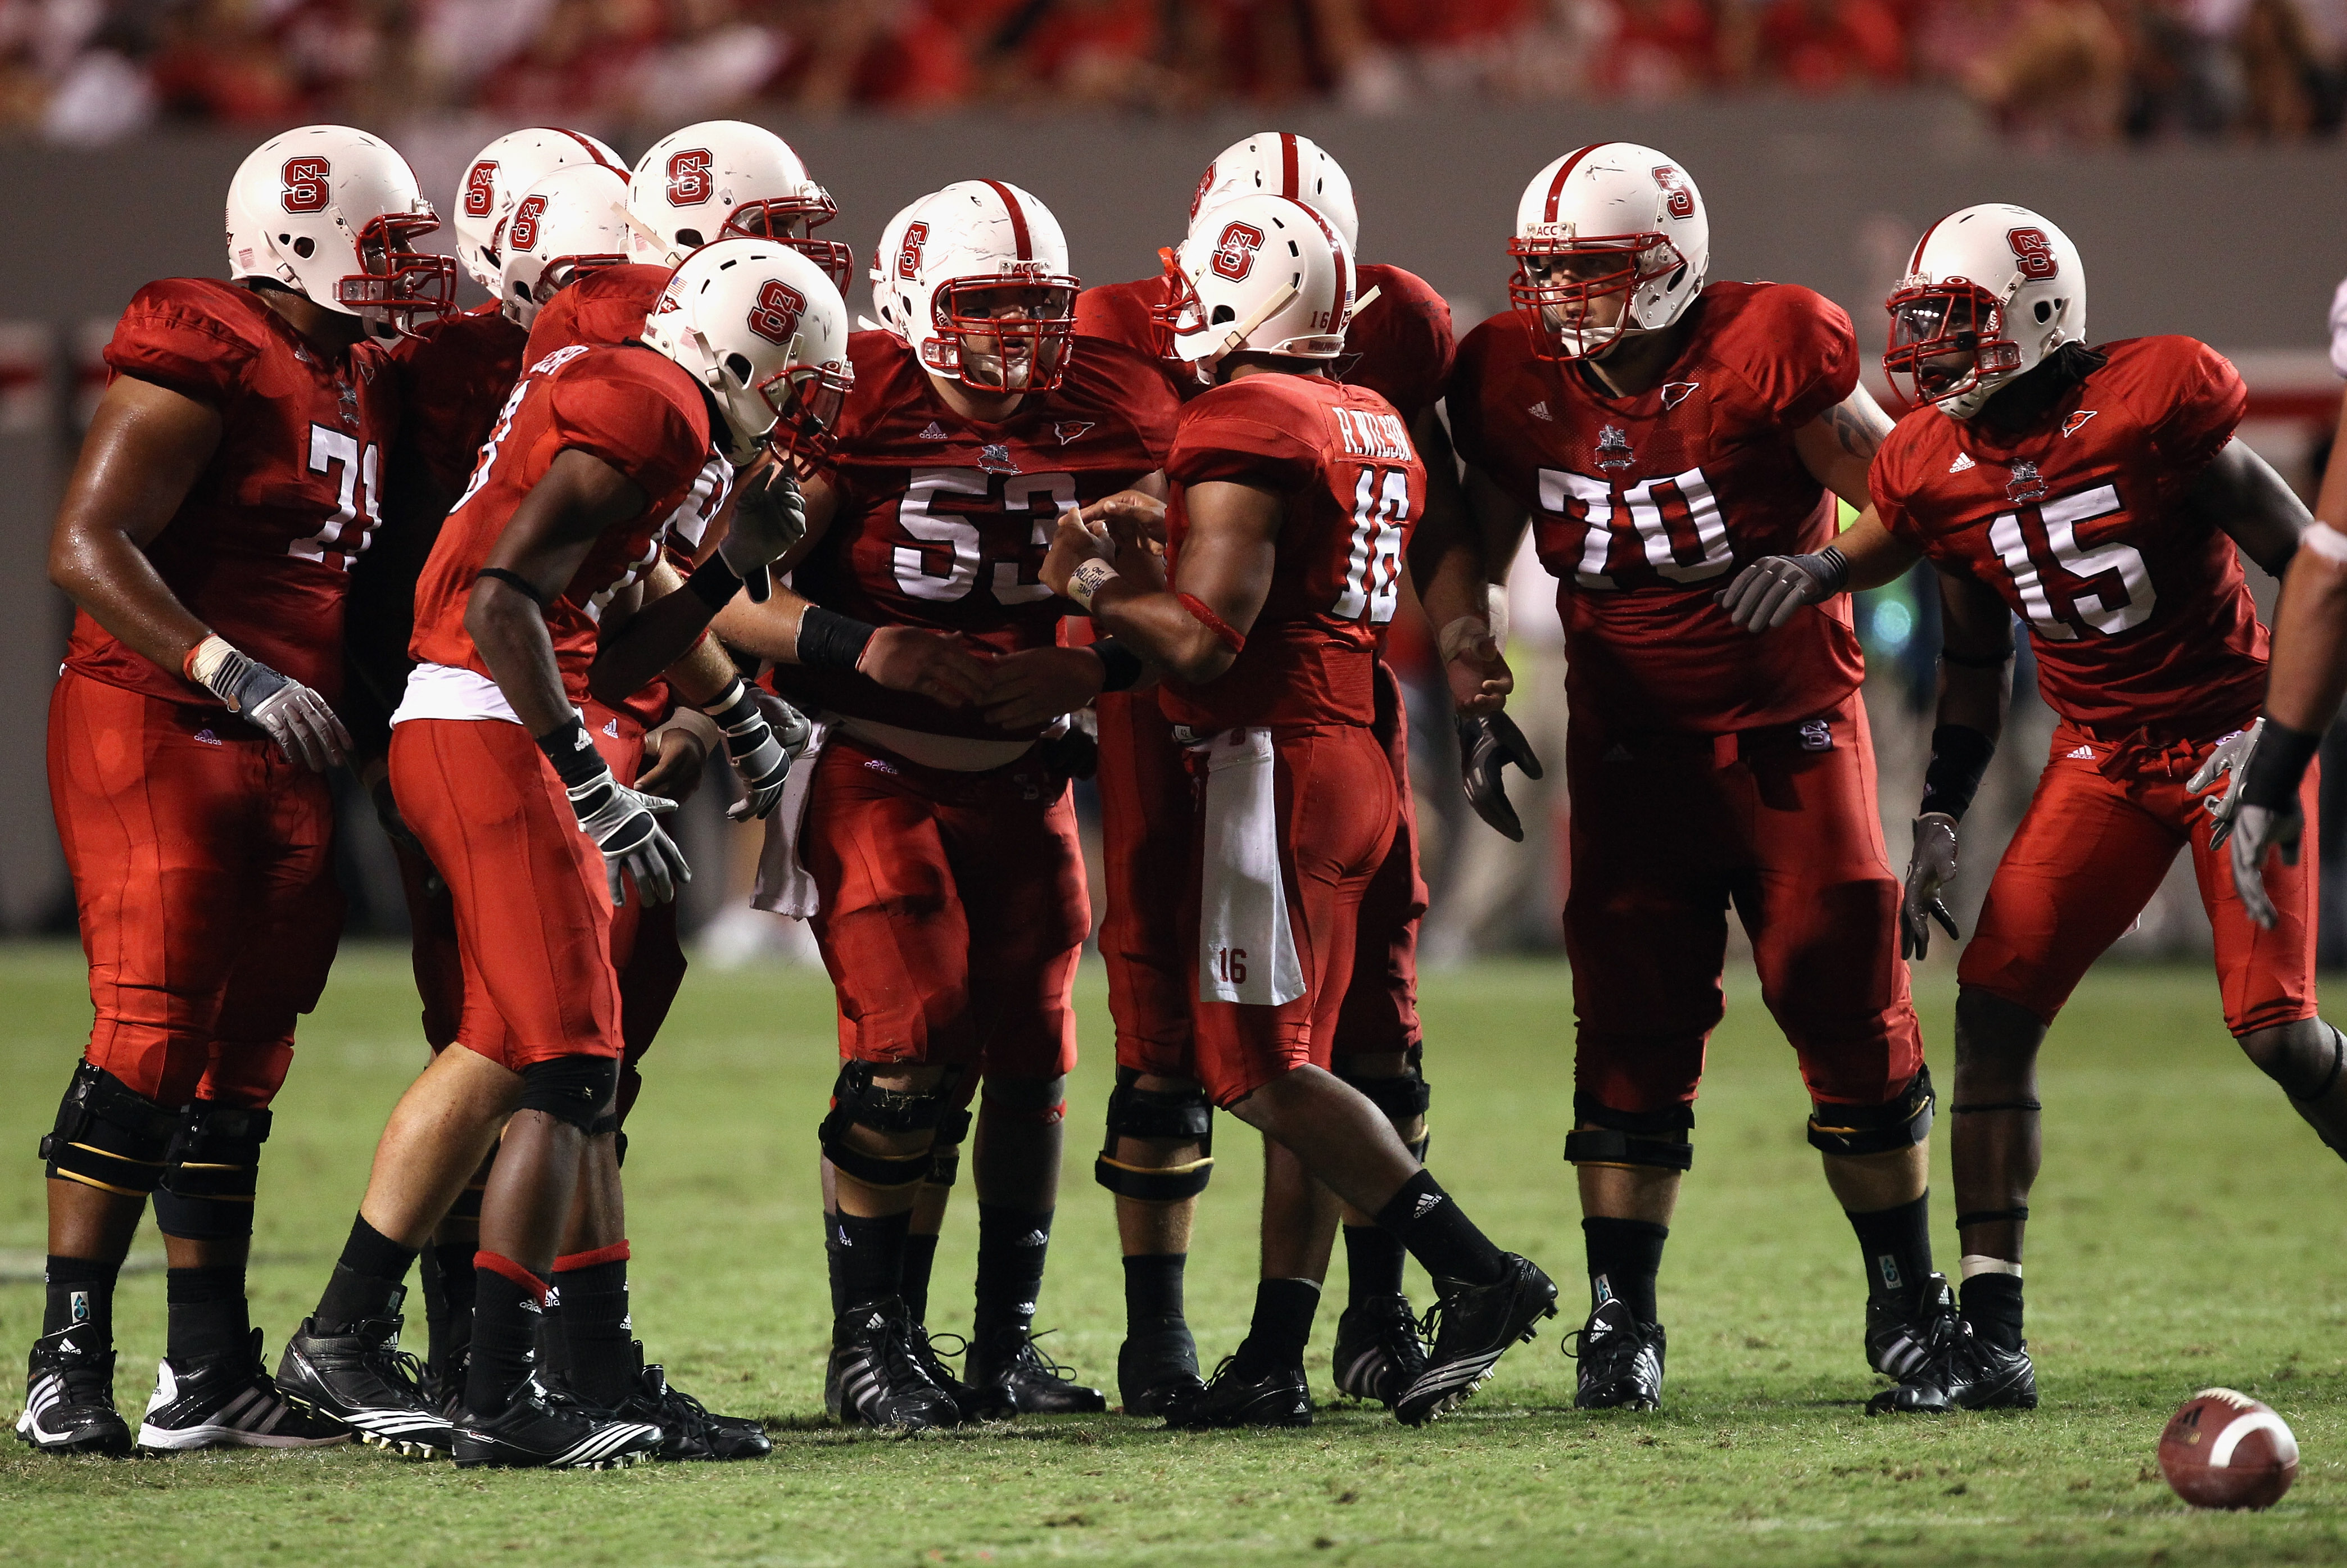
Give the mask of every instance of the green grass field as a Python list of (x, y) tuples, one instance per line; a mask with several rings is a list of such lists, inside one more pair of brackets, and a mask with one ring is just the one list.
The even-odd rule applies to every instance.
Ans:
[[(637, 1327), (679, 1382), (721, 1409), (763, 1414), (778, 1431), (772, 1460), (567, 1476), (464, 1473), (348, 1448), (300, 1456), (53, 1461), (8, 1443), (0, 1462), (0, 1514), (29, 1563), (2347, 1563), (2346, 1175), (2229, 1042), (2206, 971), (2106, 968), (2091, 979), (2051, 1039), (2043, 1079), (2047, 1157), (2034, 1206), (2030, 1327), (2046, 1405), (2036, 1413), (1900, 1423), (1865, 1419), (1858, 1258), (1800, 1133), (1805, 1107), (1791, 1060), (1747, 984), (1734, 989), (1703, 1102), (1699, 1150), (1662, 1280), (1672, 1348), (1667, 1410), (1652, 1416), (1576, 1416), (1556, 1325), (1512, 1355), (1471, 1406), (1427, 1431), (1405, 1431), (1382, 1412), (1330, 1405), (1309, 1433), (1172, 1435), (1120, 1417), (1040, 1420), (913, 1440), (847, 1436), (823, 1425), (819, 1378), (827, 1326), (813, 1132), (834, 1066), (827, 988), (802, 972), (693, 976), (652, 1061), (629, 1159)], [(1579, 1311), (1579, 1230), (1560, 1150), (1569, 1104), (1570, 1000), (1562, 964), (1523, 962), (1430, 976), (1425, 990), (1437, 1171), (1499, 1241), (1544, 1263)], [(404, 953), (350, 951), (304, 1037), (264, 1164), (253, 1285), (271, 1353), (314, 1297), (349, 1223), (383, 1115), (422, 1057)], [(38, 1331), (43, 1185), (33, 1155), (88, 1020), (77, 953), (66, 948), (0, 951), (0, 1010), (15, 1021), (0, 1071), (0, 1344), (14, 1357)], [(2175, 1403), (2209, 1383), (2253, 1390), (2291, 1419), (2306, 1456), (2297, 1490), (2262, 1516), (2192, 1514), (2153, 1468), (2154, 1438)], [(1069, 1172), (1042, 1314), (1059, 1357), (1110, 1383), (1122, 1308), (1110, 1204), (1087, 1171), (1109, 1073), (1097, 1049), (1072, 1084)], [(1192, 1315), (1209, 1358), (1236, 1344), (1252, 1299), (1256, 1164), (1245, 1132), (1228, 1120), (1189, 1281)], [(141, 1406), (162, 1341), (161, 1277), (127, 1276), (121, 1296), (122, 1403)], [(967, 1326), (974, 1227), (966, 1211), (950, 1222), (933, 1298), (938, 1327)], [(1922, 999), (1933, 1055), (1948, 1061), (1951, 988), (1928, 982)], [(1098, 968), (1082, 978), (1087, 1049), (1108, 1038)], [(1942, 1148), (1937, 1236), (1953, 1265)], [(1315, 1337), (1323, 1397), (1332, 1308)]]

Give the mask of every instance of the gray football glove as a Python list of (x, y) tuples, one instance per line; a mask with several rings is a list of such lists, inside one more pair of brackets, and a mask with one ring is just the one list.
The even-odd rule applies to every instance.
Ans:
[(677, 802), (620, 786), (606, 769), (600, 776), (567, 791), (581, 827), (596, 842), (605, 859), (609, 891), (615, 907), (624, 903), (623, 877), (632, 876), (644, 904), (651, 907), (673, 901), (678, 885), (692, 876), (682, 853), (659, 823), (658, 817), (677, 809)]
[(772, 588), (768, 564), (788, 553), (806, 537), (807, 522), (805, 498), (793, 477), (778, 465), (742, 485), (726, 538), (718, 549), (728, 567), (740, 576), (753, 602), (765, 602)]
[(268, 733), (285, 757), (320, 773), (346, 761), (352, 746), (350, 736), (323, 698), (311, 688), (233, 649), (221, 658), (204, 683), (231, 709)]
[(2198, 794), (2223, 778), (2226, 786), (2219, 796), (2201, 802), (2213, 823), (2209, 848), (2221, 847), (2233, 834), (2250, 759), (2266, 723), (2261, 715), (2250, 726), (2222, 740), (2187, 781), (2188, 793)]
[(1799, 607), (1819, 602), (1845, 589), (1850, 568), (1839, 548), (1829, 545), (1824, 551), (1808, 554), (1764, 557), (1747, 567), (1715, 597), (1735, 626), (1758, 633), (1787, 625)]
[(2298, 865), (2304, 825), (2303, 813), (2294, 800), (2289, 808), (2282, 810), (2245, 804), (2239, 806), (2231, 821), (2230, 860), (2233, 883), (2250, 920), (2262, 928), (2271, 929), (2279, 915), (2264, 886), (2261, 874), (2270, 851), (2278, 851), (2284, 865)]

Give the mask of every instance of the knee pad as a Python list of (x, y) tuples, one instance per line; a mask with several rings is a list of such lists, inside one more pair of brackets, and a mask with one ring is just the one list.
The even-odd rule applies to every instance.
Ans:
[[(2240, 1036), (2240, 1043), (2254, 1063), (2299, 1103), (2311, 1103), (2323, 1099), (2339, 1080), (2347, 1061), (2347, 1036), (2318, 1018), (2252, 1032)], [(2250, 1041), (2265, 1036), (2258, 1050), (2250, 1050)]]
[(156, 1220), (163, 1234), (188, 1239), (211, 1239), (251, 1235), (261, 1146), (268, 1137), (273, 1122), (271, 1111), (231, 1106), (199, 1100), (187, 1107), (173, 1135), (162, 1179), (154, 1195)]
[(929, 1172), (923, 1179), (926, 1184), (950, 1189), (957, 1182), (962, 1145), (968, 1137), (972, 1122), (971, 1113), (966, 1109), (947, 1111), (941, 1117), (931, 1149)]
[(1592, 1095), (1577, 1092), (1574, 1097), (1575, 1121), (1595, 1125), (1573, 1130), (1566, 1138), (1563, 1159), (1570, 1164), (1653, 1168), (1686, 1172), (1691, 1168), (1693, 1149), (1686, 1135), (1695, 1122), (1691, 1105), (1678, 1105), (1660, 1112), (1644, 1112), (1621, 1111), (1605, 1105)]
[(53, 1130), (40, 1141), (39, 1151), (50, 1177), (67, 1179), (121, 1195), (145, 1197), (158, 1187), (167, 1168), (179, 1114), (135, 1091), (111, 1074), (86, 1061), (78, 1063), (61, 1102)]
[(1927, 1066), (1922, 1066), (1898, 1096), (1884, 1104), (1870, 1106), (1815, 1102), (1808, 1126), (1808, 1141), (1825, 1154), (1845, 1156), (1891, 1153), (1922, 1143), (1932, 1125), (1935, 1101)]
[(1379, 1077), (1356, 1077), (1339, 1066), (1334, 1069), (1334, 1075), (1372, 1102), (1397, 1126), (1427, 1112), (1430, 1100), (1430, 1090), (1413, 1061), (1402, 1075)]
[[(1143, 1202), (1171, 1203), (1195, 1197), (1204, 1190), (1211, 1177), (1213, 1107), (1201, 1086), (1180, 1091), (1144, 1091), (1136, 1087), (1140, 1071), (1120, 1067), (1109, 1102), (1105, 1143), (1095, 1167), (1095, 1182), (1116, 1194)], [(1120, 1137), (1199, 1145), (1200, 1157), (1184, 1164), (1161, 1167), (1135, 1166), (1114, 1158)]]
[[(951, 1111), (952, 1088), (958, 1073), (954, 1070), (935, 1088), (924, 1091), (893, 1091), (876, 1086), (872, 1063), (852, 1061), (843, 1064), (835, 1086), (832, 1110), (818, 1128), (818, 1138), (825, 1155), (838, 1171), (865, 1184), (884, 1190), (914, 1185), (927, 1179), (932, 1168), (935, 1136)], [(933, 1146), (907, 1155), (881, 1155), (857, 1149), (846, 1138), (853, 1126), (891, 1134), (929, 1132)]]
[(620, 1066), (618, 1058), (573, 1054), (532, 1063), (522, 1069), (523, 1089), (516, 1110), (542, 1112), (591, 1136), (614, 1099)]

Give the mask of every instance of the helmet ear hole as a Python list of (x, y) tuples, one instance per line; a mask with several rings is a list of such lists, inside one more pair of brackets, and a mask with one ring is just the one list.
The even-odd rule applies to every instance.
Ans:
[(1234, 308), (1226, 304), (1219, 304), (1214, 307), (1208, 325), (1218, 326), (1235, 320), (1236, 313)]
[(743, 354), (733, 353), (725, 356), (724, 366), (744, 386), (748, 385), (754, 368), (750, 361)]
[(700, 249), (705, 242), (700, 231), (693, 228), (683, 228), (677, 231), (677, 241), (682, 246), (692, 249)]
[(306, 261), (314, 254), (316, 248), (314, 241), (306, 235), (293, 241), (292, 247), (295, 254), (300, 258)]
[(2042, 300), (2035, 304), (2034, 313), (2036, 321), (2042, 324), (2051, 320), (2056, 307), (2054, 302)]
[(1664, 287), (1666, 293), (1677, 288), (1686, 274), (1687, 267), (1683, 262), (1673, 273)]

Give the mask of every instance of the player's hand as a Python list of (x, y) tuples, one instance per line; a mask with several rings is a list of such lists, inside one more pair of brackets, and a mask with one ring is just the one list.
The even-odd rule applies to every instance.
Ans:
[(677, 809), (676, 801), (620, 786), (606, 768), (600, 775), (567, 791), (581, 827), (597, 844), (605, 859), (608, 886), (614, 907), (624, 903), (623, 878), (632, 877), (644, 905), (656, 906), (672, 902), (679, 884), (691, 880), (691, 871), (682, 853), (657, 819)]
[[(1490, 619), (1468, 614), (1454, 619), (1439, 633), (1439, 650), (1455, 709), (1460, 714), (1497, 714), (1513, 691), (1512, 672), (1504, 657), (1505, 628), (1494, 626)], [(1504, 598), (1494, 595), (1494, 607), (1504, 605)]]
[(1786, 625), (1800, 607), (1818, 603), (1843, 590), (1847, 584), (1848, 567), (1840, 551), (1831, 547), (1816, 554), (1767, 556), (1746, 567), (1714, 600), (1727, 611), (1731, 624), (1757, 634)]
[(1083, 521), (1081, 515), (1072, 511), (1061, 514), (1039, 576), (1056, 596), (1066, 597), (1074, 571), (1088, 560), (1115, 561), (1114, 542), (1103, 532), (1097, 532)]
[(659, 795), (681, 804), (692, 797), (702, 780), (708, 751), (700, 736), (680, 725), (661, 728), (646, 736), (645, 764), (632, 786), (640, 793)]
[(1958, 830), (1955, 819), (1936, 811), (1916, 818), (1913, 824), (1913, 845), (1907, 875), (1901, 919), (1902, 957), (1916, 961), (1927, 958), (1931, 938), (1931, 927), (1935, 921), (1952, 940), (1962, 937), (1941, 891), (1955, 878), (1958, 861)]
[(727, 533), (718, 550), (729, 568), (743, 579), (745, 589), (753, 602), (765, 602), (772, 588), (767, 564), (784, 556), (804, 540), (807, 531), (806, 504), (796, 481), (784, 466), (775, 463), (751, 474), (740, 487)]
[(805, 746), (812, 727), (797, 711), (778, 701), (771, 711), (758, 701), (759, 692), (737, 677), (717, 699), (702, 708), (722, 732), (730, 762), (743, 786), (744, 794), (727, 809), (729, 819), (738, 822), (766, 817), (779, 800), (794, 757)]
[(991, 689), (983, 712), (988, 723), (1010, 730), (1034, 729), (1088, 706), (1101, 692), (1106, 672), (1099, 656), (1087, 649), (1048, 646), (1015, 651), (991, 662)]
[(2278, 912), (2263, 884), (2263, 869), (2270, 852), (2278, 851), (2284, 865), (2295, 866), (2299, 861), (2305, 820), (2295, 800), (2284, 810), (2244, 804), (2239, 807), (2232, 821), (2230, 866), (2234, 886), (2252, 923), (2270, 930), (2278, 921)]
[(1512, 762), (1531, 780), (1543, 777), (1543, 767), (1518, 726), (1503, 712), (1460, 713), (1455, 721), (1460, 746), (1463, 788), (1470, 805), (1486, 824), (1512, 841), (1522, 843), (1524, 834), (1519, 816), (1505, 793), (1504, 768)]
[(2223, 778), (2227, 785), (2219, 796), (2201, 802), (2213, 823), (2209, 846), (2212, 850), (2224, 845), (2233, 833), (2250, 760), (2266, 723), (2261, 715), (2246, 729), (2223, 739), (2187, 781), (2187, 793), (2198, 794)]
[(883, 626), (874, 633), (858, 661), (857, 671), (885, 688), (920, 694), (953, 707), (974, 707), (986, 701), (990, 693), (990, 674), (987, 664), (971, 654), (956, 635), (901, 626)]
[(347, 760), (354, 743), (324, 699), (311, 688), (231, 648), (220, 658), (204, 683), (231, 708), (267, 733), (285, 758), (321, 773)]
[(1105, 532), (1121, 548), (1154, 546), (1161, 551), (1166, 538), (1166, 506), (1163, 500), (1142, 491), (1129, 489), (1112, 494), (1081, 508), (1081, 520), (1096, 534)]

